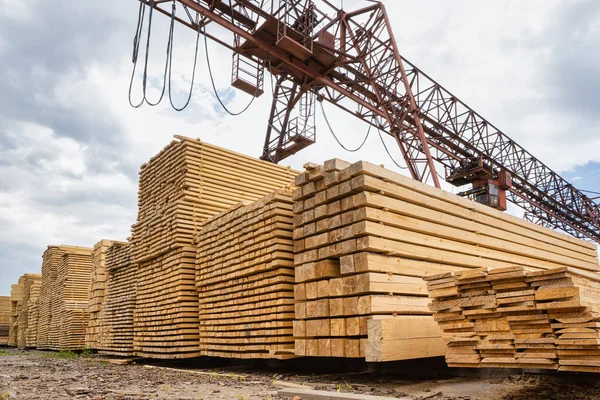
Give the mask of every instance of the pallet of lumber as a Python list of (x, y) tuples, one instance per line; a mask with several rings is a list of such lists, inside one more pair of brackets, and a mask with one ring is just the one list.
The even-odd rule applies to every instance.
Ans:
[[(52, 309), (52, 329), (50, 337), (55, 350), (77, 350), (85, 348), (85, 331), (89, 318), (88, 294), (91, 280), (93, 249), (89, 248), (81, 248), (75, 251), (71, 250), (64, 253), (57, 269), (57, 276), (54, 286)], [(56, 339), (52, 334), (56, 332)]]
[(136, 302), (137, 266), (131, 262), (129, 243), (113, 242), (105, 252), (106, 290), (103, 305), (99, 318), (98, 324), (100, 331), (98, 346), (99, 354), (129, 357), (134, 355), (133, 339), (134, 335), (134, 313)]
[(198, 234), (198, 243), (196, 263), (196, 285), (199, 297), (200, 337), (200, 350), (203, 355), (230, 358), (265, 359), (286, 359), (294, 357), (294, 339), (292, 334), (294, 313), (294, 282), (292, 226), (293, 214), (290, 190), (280, 190), (253, 203), (242, 203), (209, 219), (202, 225)]
[(41, 283), (41, 274), (25, 274), (23, 277), (23, 295), (22, 310), (18, 324), (19, 325), (18, 330), (17, 345), (19, 349), (23, 349), (35, 347), (35, 339), (34, 332), (37, 332), (37, 320), (36, 305), (39, 295)]
[(16, 347), (18, 343), (19, 318), (22, 311), (22, 306), (24, 291), (24, 283), (25, 277), (21, 276), (16, 284), (11, 285), (11, 289), (10, 302), (11, 300), (10, 316), (9, 335), (8, 346)]
[(100, 313), (101, 315), (106, 289), (106, 251), (115, 242), (111, 240), (103, 239), (94, 245), (93, 250), (92, 267), (91, 282), (89, 292), (89, 318), (88, 325), (86, 329), (85, 348), (97, 349), (99, 344), (101, 331), (100, 322)]
[(476, 270), (434, 275), (425, 278), (432, 301), (430, 306), (447, 342), (446, 361), (450, 367), (543, 369), (580, 372), (600, 372), (600, 277), (596, 274), (566, 267), (541, 271), (516, 266), (504, 268)]
[(11, 300), (10, 296), (0, 296), (0, 346), (4, 346), (8, 345), (10, 327), (11, 307)]
[(230, 151), (201, 141), (179, 136), (159, 153), (142, 166), (139, 174), (138, 213), (137, 221), (132, 227), (131, 243), (133, 260), (137, 263), (156, 257), (173, 249), (188, 246), (193, 246), (200, 223), (209, 217), (227, 209), (242, 201), (254, 201), (275, 190), (290, 185), (297, 173), (288, 167), (284, 167)]
[(52, 291), (56, 276), (57, 268), (63, 253), (59, 246), (49, 245), (42, 255), (42, 281), (40, 290), (37, 338), (37, 349), (50, 349), (49, 334), (51, 321)]
[[(87, 294), (91, 277), (91, 248), (65, 245), (48, 245), (42, 256), (42, 278), (38, 303), (39, 307), (36, 348), (41, 349), (60, 350), (60, 344), (63, 310), (65, 306), (64, 299), (69, 300), (73, 295), (81, 305), (87, 307)], [(86, 281), (84, 302), (81, 298), (81, 289), (77, 286)], [(82, 258), (89, 257), (89, 264), (87, 269), (80, 266)], [(63, 259), (64, 254), (74, 254), (71, 258)], [(61, 282), (57, 284), (60, 269), (62, 273)], [(80, 272), (85, 276), (72, 276)], [(70, 272), (69, 269), (71, 264), (75, 265)], [(66, 293), (64, 286), (65, 282), (67, 284)], [(82, 344), (79, 348), (83, 348)]]
[(173, 250), (156, 258), (140, 263), (137, 268), (136, 305), (134, 315), (134, 348), (136, 355), (148, 358), (190, 358), (200, 356), (198, 344), (198, 297), (194, 284), (194, 272), (195, 248), (190, 246)]
[(174, 140), (142, 167), (139, 175), (138, 214), (136, 223), (132, 226), (131, 245), (131, 261), (137, 265), (136, 307), (134, 315), (134, 346), (136, 355), (152, 358), (190, 358), (200, 356), (198, 296), (195, 284), (195, 274), (196, 238), (201, 224), (210, 217), (228, 209), (242, 201), (255, 201), (275, 190), (290, 186), (297, 171), (236, 153), (196, 140), (178, 136)]
[[(368, 361), (386, 361), (443, 355), (444, 349), (440, 331), (434, 347), (429, 333), (435, 329), (428, 308), (427, 289), (422, 277), (436, 273), (455, 272), (485, 267), (509, 267), (517, 264), (540, 270), (569, 266), (581, 271), (599, 271), (597, 251), (593, 245), (530, 223), (419, 182), (367, 162), (348, 163), (334, 158), (321, 165), (309, 163), (295, 181), (297, 188), (294, 192), (294, 232), (296, 284), (296, 321), (294, 328), (297, 355), (351, 357), (364, 358)], [(414, 345), (410, 356), (398, 348), (401, 342), (385, 347), (385, 339), (370, 337), (368, 332), (377, 332), (386, 324), (402, 326), (401, 322), (375, 322), (390, 318), (421, 318), (430, 324), (422, 326), (421, 345)], [(413, 345), (419, 337), (418, 330), (410, 335)]]

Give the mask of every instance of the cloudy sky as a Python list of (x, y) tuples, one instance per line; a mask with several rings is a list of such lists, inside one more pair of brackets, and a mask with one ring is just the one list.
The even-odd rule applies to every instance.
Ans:
[[(136, 217), (137, 173), (139, 166), (168, 143), (174, 134), (191, 136), (254, 156), (260, 156), (270, 104), (269, 95), (262, 96), (240, 117), (228, 117), (217, 103), (211, 90), (202, 45), (198, 59), (197, 78), (191, 106), (182, 113), (174, 112), (166, 102), (157, 107), (130, 108), (127, 94), (131, 70), (131, 49), (138, 8), (136, 0), (115, 0), (108, 7), (105, 2), (64, 2), (0, 0), (0, 235), (0, 295), (9, 295), (10, 287), (24, 272), (39, 272), (42, 252), (47, 244), (69, 244), (91, 246), (101, 238), (125, 239)], [(432, 0), (416, 2), (386, 0), (387, 7), (401, 53), (556, 171), (582, 189), (600, 191), (600, 2), (596, 0), (552, 1)], [(307, 161), (319, 162), (335, 156), (349, 160), (365, 159), (395, 169), (374, 134), (360, 153), (348, 154), (336, 145), (318, 112), (318, 144), (285, 161), (297, 169)], [(180, 105), (185, 99), (193, 61), (195, 34), (177, 25), (175, 32), (173, 99)], [(244, 107), (249, 97), (229, 89), (230, 54), (212, 43), (209, 48), (219, 90), (234, 111)], [(156, 19), (151, 51), (149, 96), (155, 100), (162, 73), (168, 19)], [(327, 116), (347, 147), (359, 144), (367, 128), (326, 104)], [(344, 0), (345, 9), (358, 8), (364, 0)], [(138, 100), (141, 88), (137, 79), (133, 89), (134, 98)], [(395, 147), (390, 143), (393, 155), (400, 157)]]

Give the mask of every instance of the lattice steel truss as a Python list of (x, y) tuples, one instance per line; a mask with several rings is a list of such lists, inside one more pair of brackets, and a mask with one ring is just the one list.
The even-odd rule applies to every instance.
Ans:
[[(277, 77), (277, 86), (269, 123), (263, 158), (278, 162), (289, 154), (285, 149), (291, 111), (305, 93), (310, 92), (385, 132), (396, 139), (413, 179), (439, 185), (436, 162), (449, 170), (457, 168), (462, 160), (481, 157), (497, 171), (507, 170), (512, 174), (513, 186), (509, 195), (511, 201), (525, 210), (528, 217), (543, 225), (560, 229), (579, 237), (587, 237), (600, 242), (600, 211), (598, 203), (578, 190), (407, 60), (401, 57), (383, 4), (375, 2), (367, 7), (350, 12), (338, 9), (328, 1), (284, 0), (277, 1), (245, 0), (174, 0), (186, 11), (188, 18), (175, 18), (196, 31), (198, 17), (201, 25), (215, 24), (223, 27), (230, 36), (225, 38), (215, 33), (207, 34), (209, 38), (263, 65), (269, 65), (270, 72)], [(286, 22), (290, 15), (297, 15), (295, 20), (311, 25), (310, 43), (300, 43), (303, 53), (293, 53), (281, 43), (282, 28), (291, 39), (301, 42), (309, 30)], [(171, 15), (171, 1), (140, 0), (167, 15)], [(232, 35), (240, 40), (239, 45), (233, 45)], [(301, 8), (294, 11), (294, 4)]]

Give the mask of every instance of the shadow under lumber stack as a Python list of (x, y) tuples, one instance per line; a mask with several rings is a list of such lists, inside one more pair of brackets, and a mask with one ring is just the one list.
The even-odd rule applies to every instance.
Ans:
[(131, 263), (130, 254), (130, 247), (129, 243), (115, 242), (106, 250), (106, 290), (102, 309), (98, 323), (100, 331), (98, 346), (100, 354), (128, 357), (134, 355), (133, 339), (134, 335), (134, 324), (133, 319), (136, 301), (136, 288), (137, 266)]
[(528, 271), (522, 267), (512, 267), (433, 275), (426, 278), (432, 300), (431, 307), (447, 341), (446, 359), (449, 367), (492, 368), (528, 368), (600, 373), (600, 278), (595, 274), (566, 267), (539, 271)]
[(85, 347), (97, 350), (100, 338), (100, 331), (99, 320), (102, 309), (105, 296), (106, 286), (106, 271), (105, 267), (106, 261), (106, 251), (114, 241), (103, 239), (94, 245), (93, 252), (92, 266), (91, 283), (89, 293), (89, 322), (86, 330)]
[(199, 293), (200, 325), (200, 349), (203, 355), (230, 358), (254, 358), (285, 359), (294, 357), (294, 339), (292, 333), (294, 310), (293, 289), (294, 283), (292, 227), (292, 203), (290, 190), (281, 190), (251, 204), (240, 204), (207, 220), (202, 226), (198, 235), (198, 249), (196, 263), (196, 284)]
[(0, 296), (0, 346), (6, 346), (8, 343), (10, 327), (10, 319), (11, 303), (10, 296)]
[(10, 320), (9, 335), (8, 346), (16, 347), (18, 344), (19, 317), (22, 311), (22, 306), (24, 291), (24, 276), (21, 276), (18, 281), (18, 283), (11, 286), (11, 293), (10, 300), (11, 298)]
[(23, 288), (24, 286), (23, 303), (23, 309), (19, 318), (18, 344), (17, 344), (19, 349), (31, 348), (36, 346), (36, 339), (38, 319), (37, 304), (41, 283), (41, 274), (25, 274)]
[(201, 223), (211, 216), (227, 209), (242, 201), (254, 201), (275, 190), (289, 185), (296, 172), (289, 169), (226, 150), (200, 141), (177, 136), (175, 140), (141, 167), (138, 197), (138, 221), (132, 226), (131, 255), (138, 268), (136, 301), (134, 346), (136, 355), (152, 358), (187, 358), (200, 356), (198, 344), (199, 334), (198, 299), (195, 284), (195, 240)]

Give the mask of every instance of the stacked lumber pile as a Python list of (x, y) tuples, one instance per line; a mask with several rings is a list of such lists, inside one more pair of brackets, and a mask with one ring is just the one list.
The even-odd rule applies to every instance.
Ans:
[(52, 295), (54, 283), (56, 279), (57, 268), (63, 253), (59, 246), (49, 245), (42, 255), (42, 281), (40, 289), (39, 304), (38, 326), (37, 333), (37, 349), (50, 349), (49, 335), (52, 316), (51, 314), (52, 304)]
[[(42, 259), (42, 277), (39, 298), (39, 309), (36, 345), (38, 349), (60, 349), (61, 327), (63, 327), (62, 314), (65, 298), (68, 302), (73, 297), (78, 304), (83, 303), (81, 291), (79, 284), (86, 281), (84, 300), (87, 309), (87, 294), (91, 277), (91, 253), (92, 249), (84, 247), (61, 245), (49, 245), (43, 254)], [(90, 258), (88, 268), (82, 268), (79, 264), (83, 262), (81, 256), (85, 259), (87, 254)], [(60, 269), (63, 273), (61, 282), (57, 284)], [(74, 254), (71, 258), (63, 259), (64, 254)], [(70, 264), (75, 264), (73, 270), (69, 272)], [(71, 276), (78, 273), (84, 276)], [(65, 282), (67, 285), (66, 292), (64, 286)], [(64, 322), (69, 322), (67, 318)]]
[(106, 286), (106, 251), (114, 242), (110, 240), (103, 239), (94, 245), (93, 251), (92, 266), (91, 283), (89, 291), (89, 322), (86, 330), (85, 347), (97, 350), (100, 338), (100, 316), (102, 309), (105, 296)]
[(41, 283), (41, 274), (23, 274), (24, 281), (23, 286), (24, 290), (23, 295), (22, 310), (18, 322), (18, 330), (17, 345), (19, 349), (24, 349), (30, 347), (35, 347), (35, 336), (31, 336), (33, 332), (37, 332), (38, 316), (36, 312), (36, 305), (39, 295)]
[(55, 350), (77, 350), (85, 347), (85, 330), (89, 319), (88, 302), (88, 293), (90, 285), (92, 266), (92, 248), (71, 248), (63, 254), (57, 269), (57, 275), (52, 294), (51, 328), (49, 337), (51, 348)]
[(427, 288), (422, 278), (427, 275), (488, 267), (498, 268), (516, 265), (540, 269), (570, 266), (582, 271), (599, 271), (597, 252), (593, 245), (533, 224), (411, 179), (367, 162), (350, 164), (339, 160), (328, 160), (324, 165), (306, 164), (306, 172), (298, 176), (295, 182), (299, 188), (293, 193), (295, 218), (294, 223), (296, 278), (296, 354), (314, 356), (365, 357), (367, 361), (387, 361), (443, 355), (445, 346), (439, 328), (435, 327), (428, 308)]
[(24, 292), (24, 276), (21, 276), (16, 284), (11, 285), (11, 294), (10, 298), (11, 302), (10, 317), (9, 336), (8, 345), (11, 346), (16, 347), (18, 343), (18, 339), (19, 317), (22, 311), (22, 304)]
[(133, 338), (134, 334), (134, 324), (133, 319), (135, 306), (137, 266), (131, 263), (130, 254), (130, 247), (129, 243), (115, 242), (106, 250), (105, 256), (106, 280), (106, 290), (103, 305), (98, 324), (100, 331), (98, 346), (100, 354), (123, 356), (134, 356)]
[(0, 296), (0, 346), (5, 346), (8, 344), (10, 327), (11, 303), (11, 299), (10, 296)]
[(202, 226), (198, 234), (198, 245), (196, 263), (196, 284), (199, 294), (200, 336), (200, 349), (203, 355), (231, 358), (269, 358), (284, 359), (294, 357), (294, 340), (292, 333), (294, 314), (294, 281), (292, 227), (292, 203), (290, 190), (279, 190), (252, 204), (240, 204), (207, 220)]
[(297, 172), (290, 169), (227, 150), (201, 141), (179, 136), (158, 154), (142, 165), (139, 175), (138, 210), (137, 222), (132, 226), (132, 257), (136, 263), (159, 256), (171, 250), (193, 245), (200, 225), (205, 220), (211, 216), (227, 209), (242, 201), (254, 201), (277, 189), (290, 185)]
[(198, 298), (195, 285), (195, 241), (201, 223), (211, 216), (227, 209), (242, 201), (254, 201), (277, 189), (290, 185), (296, 172), (289, 169), (229, 151), (200, 141), (182, 137), (178, 137), (141, 168), (138, 198), (138, 221), (132, 226), (131, 255), (133, 262), (138, 265), (136, 308), (134, 316), (134, 347), (137, 355), (152, 358), (187, 358), (201, 355), (198, 345), (199, 335)]
[(471, 271), (433, 275), (425, 278), (432, 298), (431, 309), (435, 312), (434, 316), (443, 330), (447, 344), (446, 359), (449, 366), (477, 368), (528, 368), (600, 373), (600, 277), (596, 274), (565, 267), (547, 270), (535, 271), (516, 266), (496, 269), (482, 269)]

